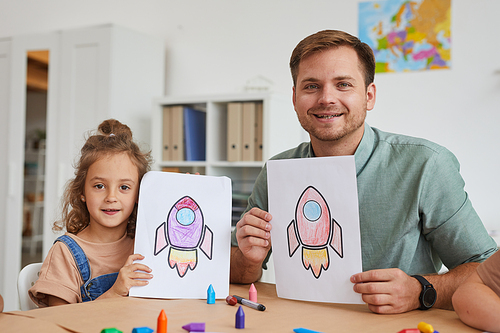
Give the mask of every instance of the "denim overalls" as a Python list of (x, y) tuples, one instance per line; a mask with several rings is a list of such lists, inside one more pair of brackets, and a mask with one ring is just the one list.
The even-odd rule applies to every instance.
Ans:
[(91, 275), (91, 269), (87, 258), (84, 252), (78, 244), (71, 237), (64, 235), (57, 238), (55, 242), (60, 241), (67, 245), (74, 258), (81, 276), (84, 282), (80, 289), (82, 300), (83, 302), (92, 301), (97, 298), (112, 287), (115, 282), (118, 275), (118, 272), (103, 275), (90, 279)]

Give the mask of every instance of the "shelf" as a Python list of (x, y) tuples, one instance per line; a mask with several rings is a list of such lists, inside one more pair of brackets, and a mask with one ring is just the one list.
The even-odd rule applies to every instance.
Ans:
[[(230, 177), (245, 178), (253, 179), (264, 164), (266, 160), (278, 153), (296, 146), (303, 140), (303, 131), (296, 119), (295, 113), (290, 99), (281, 95), (272, 93), (245, 93), (239, 94), (199, 96), (166, 96), (155, 99), (153, 103), (151, 142), (153, 156), (156, 162), (153, 166), (153, 170), (160, 170), (165, 167), (172, 168), (176, 167), (183, 168), (206, 168), (206, 175), (226, 175)], [(164, 143), (164, 127), (168, 122), (164, 123), (164, 108), (178, 106), (194, 108), (206, 112), (206, 135), (205, 139), (206, 157), (205, 161), (163, 161), (164, 154), (163, 147), (169, 145)], [(237, 103), (256, 103), (262, 105), (262, 133), (260, 138), (262, 143), (262, 160), (234, 161), (228, 161), (228, 104)], [(257, 125), (255, 120), (253, 124), (242, 122), (242, 131)], [(255, 138), (259, 138), (256, 133)], [(258, 155), (256, 159), (260, 159)]]

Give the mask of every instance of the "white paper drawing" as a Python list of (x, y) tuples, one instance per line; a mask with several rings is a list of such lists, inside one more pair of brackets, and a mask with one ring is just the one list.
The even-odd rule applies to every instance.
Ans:
[(131, 287), (130, 296), (161, 298), (206, 298), (208, 286), (212, 285), (218, 298), (225, 298), (229, 292), (229, 270), (231, 215), (231, 183), (229, 178), (152, 171), (146, 174), (141, 183), (134, 252), (142, 254), (147, 258), (141, 261), (152, 269), (153, 278), (147, 286)]
[(273, 217), (271, 234), (275, 271), (277, 292), (279, 297), (302, 300), (325, 302), (362, 304), (361, 296), (353, 291), (353, 285), (349, 280), (351, 275), (362, 271), (361, 251), (356, 174), (353, 156), (279, 160), (273, 160), (267, 162), (269, 205), (269, 211)]

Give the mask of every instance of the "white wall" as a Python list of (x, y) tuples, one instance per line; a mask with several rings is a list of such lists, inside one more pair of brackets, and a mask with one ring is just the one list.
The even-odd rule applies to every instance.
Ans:
[[(261, 75), (274, 82), (274, 91), (291, 94), (291, 81), (288, 68), (289, 57), (293, 48), (304, 37), (321, 29), (340, 29), (357, 35), (358, 28), (357, 1), (321, 0), (300, 1), (296, 0), (259, 0), (245, 1), (223, 0), (189, 0), (183, 1), (161, 0), (90, 0), (82, 1), (52, 0), (22, 0), (18, 1), (2, 1), (0, 13), (0, 37), (73, 28), (108, 23), (114, 23), (164, 38), (167, 47), (166, 72), (166, 93), (176, 95), (202, 94), (239, 92), (249, 79)], [(400, 74), (381, 74), (376, 76), (378, 91), (376, 108), (370, 113), (368, 120), (370, 124), (384, 130), (422, 137), (438, 142), (453, 151), (458, 157), (472, 202), (488, 228), (500, 230), (500, 220), (496, 205), (500, 203), (500, 194), (496, 189), (500, 184), (500, 155), (498, 151), (500, 140), (496, 131), (500, 117), (500, 38), (496, 26), (500, 9), (500, 1), (482, 0), (452, 0), (452, 69)], [(290, 116), (295, 117), (291, 106)]]

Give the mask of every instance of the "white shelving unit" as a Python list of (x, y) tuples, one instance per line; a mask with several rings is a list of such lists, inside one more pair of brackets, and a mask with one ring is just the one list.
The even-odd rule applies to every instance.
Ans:
[(36, 150), (32, 146), (25, 150), (25, 163), (24, 192), (25, 196), (24, 201), (24, 221), (25, 223), (23, 233), (23, 248), (29, 248), (30, 257), (36, 255), (38, 244), (42, 244), (43, 238), (43, 225), (44, 203), (45, 161), (45, 142), (43, 139)]
[[(278, 153), (296, 146), (306, 138), (305, 133), (297, 120), (290, 97), (272, 93), (249, 93), (247, 94), (237, 94), (202, 96), (166, 96), (155, 99), (153, 103), (152, 122), (151, 126), (152, 132), (151, 141), (152, 153), (155, 161), (153, 169), (158, 170), (165, 168), (178, 168), (182, 172), (199, 172), (203, 174), (217, 176), (229, 176), (233, 181), (233, 191), (250, 192), (257, 176), (265, 162), (271, 157)], [(186, 106), (206, 111), (206, 161), (162, 161), (163, 110), (164, 106), (179, 106), (178, 105)], [(263, 102), (263, 161), (249, 161), (227, 162), (227, 105), (232, 102)], [(249, 127), (255, 124), (248, 124)]]

